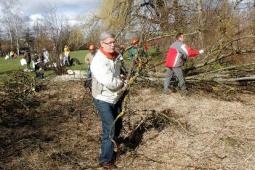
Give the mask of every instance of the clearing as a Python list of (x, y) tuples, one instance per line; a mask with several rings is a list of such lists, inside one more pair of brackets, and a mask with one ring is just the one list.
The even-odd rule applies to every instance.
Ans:
[[(162, 94), (162, 86), (141, 86), (137, 83), (131, 91), (127, 111), (124, 117), (124, 127), (122, 135), (125, 140), (122, 149), (123, 153), (117, 163), (118, 169), (163, 169), (227, 169), (255, 169), (255, 95), (251, 93), (237, 93), (227, 97), (216, 95), (193, 87), (188, 96), (181, 96), (178, 92), (169, 94)], [(35, 94), (34, 106), (25, 110), (18, 110), (11, 115), (2, 115), (0, 126), (1, 130), (0, 141), (0, 168), (5, 169), (99, 169), (98, 162), (101, 129), (100, 120), (93, 106), (89, 90), (83, 87), (83, 81), (50, 81)]]

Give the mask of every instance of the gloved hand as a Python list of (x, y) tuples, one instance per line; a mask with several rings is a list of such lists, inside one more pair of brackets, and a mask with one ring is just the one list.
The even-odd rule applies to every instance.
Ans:
[(117, 95), (121, 95), (125, 93), (124, 92), (127, 90), (128, 86), (128, 80), (123, 80), (123, 86), (119, 89), (117, 93), (119, 94)]
[(200, 52), (198, 53), (203, 54), (204, 52), (204, 50), (202, 49), (198, 51)]
[(126, 77), (126, 75), (122, 74), (120, 74), (120, 79), (124, 81), (125, 81)]
[(124, 88), (126, 90), (128, 86), (128, 80), (124, 80), (123, 90)]

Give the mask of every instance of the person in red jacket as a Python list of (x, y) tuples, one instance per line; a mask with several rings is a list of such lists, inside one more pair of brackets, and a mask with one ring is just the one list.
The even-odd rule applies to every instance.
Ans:
[(165, 62), (165, 66), (167, 70), (166, 72), (166, 76), (164, 82), (164, 93), (166, 93), (166, 95), (169, 91), (169, 86), (171, 78), (175, 75), (178, 80), (178, 85), (181, 90), (181, 93), (186, 94), (187, 92), (185, 82), (183, 75), (182, 67), (184, 62), (189, 58), (195, 57), (199, 55), (200, 54), (204, 53), (204, 50), (199, 50), (193, 49), (188, 46), (184, 43), (184, 37), (183, 33), (178, 33), (176, 36), (176, 40), (169, 48), (167, 52)]

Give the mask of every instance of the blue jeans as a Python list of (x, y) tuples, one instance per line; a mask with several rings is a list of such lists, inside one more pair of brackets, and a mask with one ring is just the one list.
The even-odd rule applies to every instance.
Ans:
[[(121, 111), (121, 106), (122, 100), (121, 100), (115, 104), (108, 103), (94, 98), (93, 100), (96, 107), (99, 113), (102, 123), (102, 131), (103, 129), (102, 137), (101, 152), (99, 160), (99, 163), (107, 163), (113, 161), (114, 157), (114, 145), (110, 139), (110, 135), (112, 136), (115, 141), (119, 135), (122, 127), (122, 120), (120, 117), (116, 122), (114, 127), (112, 127), (114, 121), (117, 116)], [(112, 133), (112, 134), (109, 133), (113, 132)]]

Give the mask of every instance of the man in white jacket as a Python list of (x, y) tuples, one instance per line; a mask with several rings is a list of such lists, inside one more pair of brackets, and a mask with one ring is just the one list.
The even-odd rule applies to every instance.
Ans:
[(92, 94), (95, 105), (99, 113), (102, 123), (102, 127), (103, 131), (102, 138), (101, 151), (100, 158), (99, 162), (102, 167), (106, 169), (111, 169), (115, 167), (114, 162), (115, 156), (114, 149), (114, 145), (110, 137), (111, 135), (115, 141), (119, 135), (122, 127), (122, 120), (118, 119), (114, 126), (112, 127), (114, 120), (121, 111), (121, 105), (124, 91), (125, 87), (125, 81), (122, 77), (120, 70), (121, 70), (121, 61), (123, 58), (120, 54), (115, 51), (115, 37), (112, 33), (104, 32), (100, 36), (100, 47), (94, 57), (92, 61), (90, 66), (92, 74)]

